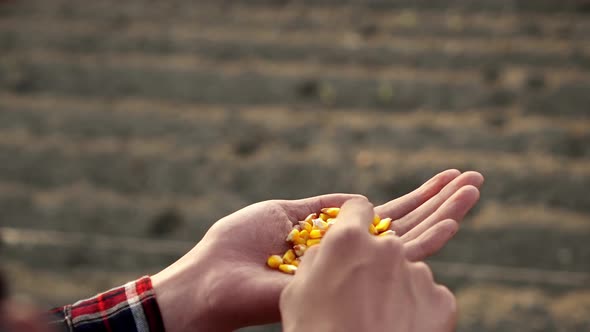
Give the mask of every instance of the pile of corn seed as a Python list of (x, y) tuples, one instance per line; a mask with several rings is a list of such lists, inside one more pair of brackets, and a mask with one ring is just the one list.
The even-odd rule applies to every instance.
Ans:
[[(292, 248), (286, 251), (283, 256), (277, 255), (270, 256), (267, 260), (267, 264), (270, 268), (275, 269), (288, 274), (294, 274), (299, 266), (300, 258), (304, 255), (306, 250), (314, 245), (318, 245), (325, 234), (336, 221), (340, 209), (335, 207), (323, 208), (319, 214), (313, 213), (308, 216), (291, 230), (287, 236), (286, 240)], [(376, 236), (395, 235), (395, 231), (389, 230), (392, 221), (390, 217), (382, 219), (376, 214), (372, 223), (369, 227), (369, 232)]]

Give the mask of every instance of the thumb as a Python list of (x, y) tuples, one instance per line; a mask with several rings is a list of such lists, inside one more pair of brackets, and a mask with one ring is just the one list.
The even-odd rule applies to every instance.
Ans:
[(336, 223), (331, 228), (329, 234), (338, 233), (346, 229), (351, 228), (361, 230), (368, 234), (367, 230), (370, 224), (372, 223), (374, 215), (374, 206), (364, 197), (347, 200), (342, 206), (338, 215)]
[(365, 197), (352, 199), (344, 203), (341, 208), (337, 218), (337, 222), (333, 225), (322, 240), (322, 255), (333, 255), (338, 256), (342, 255), (342, 251), (352, 251), (356, 250), (355, 246), (365, 242), (370, 238), (368, 228), (372, 221), (374, 216), (374, 211), (373, 206)]

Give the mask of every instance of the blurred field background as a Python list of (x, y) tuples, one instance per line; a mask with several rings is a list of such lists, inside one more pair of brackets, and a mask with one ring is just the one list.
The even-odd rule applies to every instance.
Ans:
[[(465, 221), (459, 234), (431, 263), (437, 279), (455, 290), (461, 309), (460, 331), (590, 331), (590, 1), (570, 0), (331, 1), (252, 0), (248, 1), (123, 1), (25, 0), (0, 2), (0, 222), (2, 267), (11, 281), (15, 295), (49, 306), (68, 303), (143, 275), (159, 271), (193, 246), (215, 220), (250, 203), (272, 198), (296, 198), (337, 191), (363, 193), (376, 203), (402, 195), (445, 168), (476, 169), (487, 177), (480, 204)], [(247, 329), (251, 331), (280, 331), (278, 325)]]

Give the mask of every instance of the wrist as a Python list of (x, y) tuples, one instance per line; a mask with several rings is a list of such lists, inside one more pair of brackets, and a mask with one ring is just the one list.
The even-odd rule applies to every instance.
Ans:
[(151, 277), (152, 284), (164, 323), (166, 332), (187, 331), (230, 331), (230, 329), (225, 329), (220, 325), (219, 310), (211, 304), (210, 283), (212, 276), (212, 269), (207, 267), (206, 261), (202, 259), (195, 248), (181, 259), (162, 271)]

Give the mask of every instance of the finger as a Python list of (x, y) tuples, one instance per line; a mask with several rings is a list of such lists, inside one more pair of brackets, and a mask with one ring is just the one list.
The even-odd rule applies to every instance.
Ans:
[(422, 262), (415, 262), (411, 263), (408, 263), (408, 268), (410, 275), (411, 280), (411, 284), (415, 291), (420, 294), (422, 298), (432, 301), (432, 297), (431, 297), (438, 286), (435, 281), (433, 273), (430, 267), (426, 263)]
[(320, 246), (316, 245), (307, 249), (305, 252), (305, 256), (301, 257), (301, 262), (297, 271), (297, 275), (305, 274), (309, 272), (306, 271), (313, 270), (312, 266), (313, 266), (317, 256), (319, 249)]
[(319, 212), (323, 207), (340, 207), (347, 201), (356, 198), (365, 198), (364, 196), (355, 194), (336, 193), (295, 200), (281, 202), (284, 208), (294, 223), (298, 221), (303, 220), (310, 214)]
[(447, 219), (437, 224), (426, 231), (415, 239), (404, 244), (406, 257), (410, 261), (421, 261), (439, 251), (457, 232), (459, 228), (459, 224), (455, 220)]
[(402, 236), (402, 240), (405, 242), (415, 239), (431, 227), (443, 220), (448, 219), (452, 219), (458, 221), (462, 220), (466, 213), (476, 204), (480, 197), (478, 188), (469, 185), (460, 189), (450, 198), (436, 211), (425, 220)]
[(373, 219), (374, 213), (373, 205), (365, 198), (355, 198), (344, 203), (341, 208), (337, 218), (338, 222), (331, 226), (330, 231), (328, 231), (322, 240), (322, 255), (327, 251), (327, 255), (333, 255), (340, 256), (342, 250), (347, 251), (353, 251), (358, 249), (359, 245), (364, 242), (362, 239), (371, 239), (368, 228)]
[(434, 286), (434, 277), (431, 269), (426, 263), (422, 262), (409, 263), (410, 270), (412, 271), (412, 279), (418, 282), (418, 284), (424, 287), (428, 285), (429, 286)]
[(460, 189), (466, 186), (472, 186), (479, 188), (483, 182), (483, 176), (477, 172), (465, 172), (446, 185), (440, 192), (416, 209), (400, 219), (393, 222), (391, 229), (395, 231), (399, 235), (403, 235), (418, 225), (430, 216)]
[(365, 198), (355, 198), (344, 203), (341, 208), (337, 218), (338, 221), (331, 228), (331, 233), (338, 234), (344, 230), (352, 228), (365, 231), (368, 235), (368, 228), (373, 219), (374, 213), (374, 206)]
[(394, 220), (399, 219), (420, 206), (425, 202), (435, 195), (451, 181), (461, 174), (461, 172), (454, 169), (450, 169), (437, 174), (428, 181), (418, 188), (410, 193), (379, 206), (375, 208), (377, 214), (382, 217), (388, 217)]
[(374, 256), (376, 256), (376, 262), (380, 262), (377, 264), (383, 264), (387, 265), (389, 270), (393, 272), (395, 270), (387, 263), (391, 263), (395, 266), (396, 264), (406, 260), (405, 246), (400, 239), (400, 238), (394, 235), (387, 235), (375, 237), (375, 241), (377, 242), (378, 248), (375, 252)]

